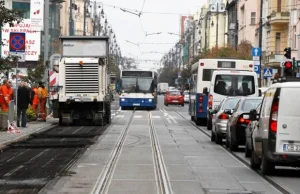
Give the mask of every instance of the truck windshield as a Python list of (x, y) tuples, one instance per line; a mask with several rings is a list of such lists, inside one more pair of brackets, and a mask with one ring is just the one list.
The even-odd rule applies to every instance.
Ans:
[(217, 75), (216, 77), (214, 89), (214, 93), (227, 96), (246, 96), (250, 95), (255, 94), (255, 87), (254, 76), (248, 75)]
[(153, 84), (153, 79), (151, 78), (122, 78), (121, 90), (122, 90), (127, 93), (141, 93), (150, 92), (152, 93), (154, 89)]

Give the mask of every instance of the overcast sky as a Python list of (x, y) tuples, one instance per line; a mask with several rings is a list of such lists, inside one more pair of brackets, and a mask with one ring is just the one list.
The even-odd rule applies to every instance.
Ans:
[[(100, 1), (104, 4), (104, 11), (107, 15), (108, 21), (116, 34), (117, 41), (120, 46), (123, 57), (124, 56), (141, 59), (137, 62), (139, 63), (139, 68), (155, 68), (154, 62), (145, 62), (140, 60), (155, 60), (159, 61), (164, 55), (160, 53), (167, 53), (175, 44), (179, 40), (179, 36), (169, 35), (168, 32), (179, 34), (180, 32), (180, 15), (193, 14), (200, 10), (201, 6), (208, 0), (104, 0)], [(141, 11), (143, 4), (144, 1), (143, 11), (140, 18), (136, 15), (135, 15), (121, 11), (119, 7), (125, 8), (132, 10)], [(157, 33), (158, 32), (163, 32), (159, 35), (151, 35), (145, 36), (145, 34)], [(142, 43), (174, 43), (172, 44), (140, 44)], [(126, 42), (128, 41), (135, 43), (139, 43), (139, 47), (133, 44)], [(155, 53), (146, 53), (149, 52), (159, 52), (159, 54)]]

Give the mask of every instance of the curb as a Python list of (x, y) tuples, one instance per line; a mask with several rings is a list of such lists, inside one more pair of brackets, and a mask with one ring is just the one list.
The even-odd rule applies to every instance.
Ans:
[(32, 132), (30, 132), (26, 134), (16, 137), (10, 140), (5, 141), (0, 143), (0, 151), (1, 151), (5, 148), (10, 144), (15, 143), (22, 140), (26, 139), (33, 134), (40, 133), (41, 133), (50, 129), (57, 126), (57, 122), (55, 122), (44, 126), (40, 128), (38, 128)]

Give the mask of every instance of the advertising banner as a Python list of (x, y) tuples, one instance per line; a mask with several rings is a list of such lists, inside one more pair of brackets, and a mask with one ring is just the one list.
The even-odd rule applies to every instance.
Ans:
[(30, 11), (31, 27), (39, 31), (43, 29), (44, 17), (44, 1), (42, 0), (31, 0), (30, 3)]
[(31, 20), (29, 19), (24, 19), (21, 24), (20, 22), (19, 24), (15, 23), (11, 28), (9, 24), (5, 24), (2, 28), (2, 39), (5, 45), (2, 45), (2, 49), (1, 51), (2, 57), (5, 57), (9, 55), (9, 44), (10, 32), (22, 32), (26, 33), (26, 39), (25, 56), (25, 60), (28, 61), (38, 61), (40, 53), (41, 43), (41, 32), (33, 29), (31, 26)]

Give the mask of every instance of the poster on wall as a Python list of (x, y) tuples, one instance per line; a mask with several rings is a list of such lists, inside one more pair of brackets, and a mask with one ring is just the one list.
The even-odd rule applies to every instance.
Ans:
[(25, 56), (25, 60), (28, 61), (38, 61), (40, 53), (41, 43), (41, 32), (37, 30), (34, 30), (31, 26), (31, 20), (29, 19), (24, 19), (20, 24), (15, 23), (14, 26), (10, 27), (9, 24), (5, 24), (2, 29), (2, 41), (6, 44), (2, 46), (1, 54), (4, 58), (5, 57), (9, 55), (9, 42), (10, 32), (22, 32), (26, 33), (26, 41)]
[(44, 16), (44, 0), (31, 0), (30, 3), (30, 11), (31, 27), (38, 30), (42, 30), (43, 29), (43, 25), (44, 21), (43, 22)]

